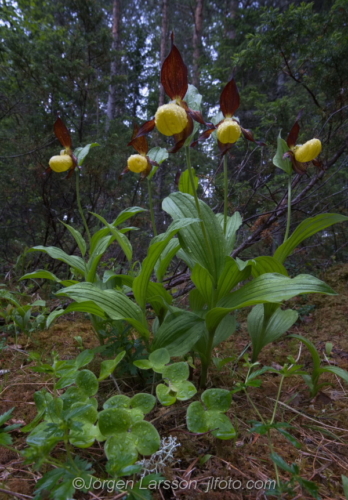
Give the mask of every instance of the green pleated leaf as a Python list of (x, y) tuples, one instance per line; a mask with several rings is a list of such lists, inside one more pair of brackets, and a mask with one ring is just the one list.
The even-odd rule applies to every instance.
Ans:
[(151, 333), (148, 331), (146, 321), (140, 308), (133, 302), (122, 292), (115, 290), (101, 290), (97, 285), (86, 282), (78, 285), (74, 285), (57, 292), (57, 296), (67, 296), (79, 303), (88, 301), (92, 301), (108, 315), (112, 319), (118, 320), (122, 319), (127, 321), (131, 324), (141, 333), (147, 336)]
[[(175, 221), (188, 217), (194, 217), (201, 218), (202, 224), (198, 222), (181, 229), (179, 233), (179, 240), (184, 251), (211, 274), (214, 283), (217, 283), (219, 277), (223, 269), (225, 262), (225, 241), (223, 231), (213, 211), (203, 201), (199, 200), (200, 214), (197, 211), (194, 198), (188, 194), (177, 192), (164, 199), (162, 205), (163, 210), (170, 214)], [(201, 227), (204, 226), (204, 231)]]
[(298, 317), (298, 312), (291, 310), (282, 310), (278, 307), (270, 317), (265, 317), (265, 308), (263, 304), (259, 304), (254, 307), (248, 316), (248, 331), (251, 338), (253, 349), (252, 358), (252, 362), (256, 362), (259, 354), (263, 347), (276, 340), (288, 330), (296, 321)]
[(206, 322), (208, 330), (214, 331), (220, 322), (227, 313), (240, 308), (267, 302), (280, 303), (297, 295), (309, 293), (322, 293), (330, 295), (337, 295), (326, 283), (310, 275), (300, 275), (292, 279), (278, 274), (267, 273), (260, 276), (248, 283), (238, 290), (227, 295), (220, 300), (217, 307), (209, 311), (206, 316)]
[(87, 248), (86, 243), (80, 232), (68, 224), (67, 224), (62, 221), (60, 221), (68, 230), (75, 240), (80, 250), (82, 256), (84, 256), (86, 253)]
[[(225, 238), (226, 244), (226, 255), (230, 255), (233, 250), (235, 244), (237, 232), (239, 228), (242, 224), (242, 218), (239, 212), (235, 212), (232, 217), (227, 217), (227, 221)], [(224, 228), (224, 215), (219, 213), (216, 216), (222, 228)]]
[(194, 183), (194, 189), (192, 188), (192, 184), (190, 178), (189, 170), (185, 170), (185, 171), (181, 173), (179, 181), (178, 188), (180, 192), (189, 194), (193, 196), (194, 196), (194, 192), (197, 191), (199, 180), (197, 176), (195, 175), (195, 171), (192, 167), (192, 172)]
[(269, 256), (261, 256), (254, 259), (253, 260), (254, 265), (251, 268), (251, 273), (254, 278), (266, 273), (274, 273), (283, 274), (284, 276), (288, 276), (288, 273), (285, 267), (276, 258)]
[(328, 213), (326, 214), (321, 214), (305, 220), (299, 225), (288, 239), (281, 245), (277, 249), (273, 257), (283, 264), (285, 260), (301, 242), (320, 231), (336, 223), (347, 221), (348, 217), (338, 214)]
[(71, 267), (77, 270), (84, 276), (86, 272), (86, 266), (84, 260), (80, 257), (73, 255), (68, 255), (62, 250), (56, 247), (35, 246), (28, 251), (41, 251), (47, 254), (54, 259), (62, 261)]
[(157, 330), (153, 344), (153, 349), (166, 348), (171, 356), (183, 356), (194, 346), (201, 336), (201, 332), (204, 327), (204, 320), (195, 314), (188, 311), (182, 311), (169, 314), (161, 325)]
[(126, 256), (129, 262), (130, 261), (132, 260), (132, 247), (130, 242), (128, 238), (111, 224), (108, 223), (105, 218), (101, 216), (98, 214), (91, 212), (94, 216), (98, 218), (109, 230), (114, 238), (119, 244)]
[(58, 283), (60, 283), (61, 280), (52, 273), (48, 271), (42, 270), (37, 270), (37, 271), (30, 273), (28, 273), (21, 277), (20, 280), (31, 279), (46, 279), (54, 281)]
[(115, 220), (112, 224), (115, 227), (121, 224), (133, 216), (143, 212), (147, 211), (146, 209), (139, 207), (135, 206), (135, 207), (126, 208), (125, 210), (121, 211), (117, 218)]
[(331, 373), (337, 376), (338, 376), (348, 383), (348, 371), (336, 366), (327, 366), (327, 367), (320, 368), (322, 372)]
[(191, 276), (191, 278), (197, 289), (198, 289), (206, 304), (210, 305), (213, 297), (213, 285), (210, 273), (204, 268), (200, 264), (196, 264), (193, 269)]
[(235, 317), (229, 314), (223, 318), (216, 330), (214, 336), (213, 347), (215, 347), (221, 343), (227, 340), (230, 336), (234, 334), (237, 325)]
[(154, 270), (158, 281), (162, 281), (163, 278), (172, 260), (179, 250), (180, 248), (180, 244), (177, 238), (172, 238), (169, 242), (160, 256), (157, 262), (156, 262)]
[(288, 159), (283, 159), (283, 155), (290, 150), (285, 140), (282, 139), (280, 133), (279, 134), (277, 140), (277, 150), (273, 160), (274, 165), (281, 169), (285, 172), (290, 175), (292, 174), (292, 164), (290, 160)]
[(46, 328), (49, 328), (56, 319), (64, 314), (68, 314), (72, 312), (79, 312), (92, 314), (101, 318), (106, 319), (106, 315), (104, 311), (92, 301), (86, 301), (84, 302), (69, 304), (67, 308), (63, 309), (59, 309), (52, 311), (49, 315), (46, 320)]
[(251, 270), (251, 266), (249, 265), (245, 266), (241, 271), (236, 261), (231, 257), (226, 257), (225, 264), (223, 271), (219, 279), (217, 288), (218, 292), (218, 300), (222, 299), (226, 295), (240, 282), (246, 280), (250, 276)]
[(146, 304), (147, 291), (151, 275), (158, 259), (169, 242), (172, 238), (179, 230), (195, 223), (197, 219), (188, 218), (174, 221), (169, 227), (165, 233), (159, 235), (153, 239), (149, 247), (147, 256), (142, 263), (142, 268), (140, 274), (133, 280), (133, 291), (138, 304), (144, 309)]

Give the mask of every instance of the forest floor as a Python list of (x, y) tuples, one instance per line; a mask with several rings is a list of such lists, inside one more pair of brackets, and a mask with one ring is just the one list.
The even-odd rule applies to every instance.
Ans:
[[(220, 441), (210, 434), (194, 435), (187, 431), (185, 423), (186, 409), (191, 401), (178, 403), (170, 407), (157, 406), (147, 417), (156, 427), (162, 437), (175, 436), (180, 444), (176, 451), (174, 461), (163, 470), (164, 477), (181, 482), (182, 489), (155, 491), (155, 499), (209, 499), (223, 500), (264, 499), (268, 481), (275, 479), (274, 464), (270, 458), (271, 448), (267, 436), (250, 432), (251, 421), (259, 420), (252, 403), (266, 421), (271, 419), (279, 386), (279, 376), (267, 372), (262, 377), (262, 387), (249, 389), (249, 399), (241, 392), (234, 395), (231, 409), (228, 414), (237, 431), (237, 440)], [(289, 464), (297, 464), (302, 478), (315, 482), (318, 486), (320, 497), (325, 500), (344, 500), (341, 475), (348, 476), (348, 385), (333, 375), (327, 375), (323, 379), (329, 382), (314, 400), (310, 398), (308, 389), (301, 376), (285, 378), (275, 421), (291, 423), (290, 433), (301, 443), (301, 449), (296, 449), (276, 430), (271, 431), (272, 448)], [(58, 352), (61, 359), (71, 359), (80, 353), (79, 346), (74, 337), (81, 336), (84, 348), (94, 348), (97, 343), (89, 322), (82, 318), (67, 318), (58, 322), (47, 331), (37, 332), (29, 337), (7, 338), (7, 347), (0, 352), (0, 370), (11, 370), (0, 376), (0, 414), (15, 407), (10, 423), (28, 424), (36, 414), (33, 396), (36, 391), (45, 388), (51, 391), (53, 383), (47, 375), (30, 371), (35, 364), (27, 355), (32, 351), (39, 352), (46, 363), (51, 360), (53, 351)], [(334, 296), (309, 295), (293, 299), (290, 304), (298, 310), (300, 318), (289, 333), (302, 334), (313, 342), (321, 355), (324, 365), (331, 364), (348, 370), (348, 265), (337, 265), (321, 276), (340, 295)], [(23, 463), (20, 454), (0, 448), (0, 500), (33, 498), (35, 485), (43, 473)], [(259, 358), (261, 365), (284, 365), (289, 354), (296, 358), (300, 353), (299, 364), (309, 371), (313, 363), (307, 348), (286, 334), (277, 342), (265, 348)], [(209, 386), (232, 389), (237, 381), (242, 381), (246, 371), (242, 359), (223, 366), (222, 370), (212, 369)], [(240, 325), (235, 335), (214, 351), (217, 357), (238, 356), (249, 343), (246, 327), (246, 313), (238, 318)], [(102, 477), (105, 463), (102, 446), (97, 444), (85, 450), (76, 450), (79, 455), (94, 462), (95, 476)], [(137, 391), (147, 391), (139, 378), (128, 376), (116, 380), (123, 394), (131, 396)], [(117, 392), (112, 379), (104, 380), (98, 394), (99, 404)], [(97, 499), (116, 498), (115, 493), (95, 489), (92, 494), (76, 493), (75, 499)], [(296, 483), (293, 492), (280, 497), (288, 500), (314, 498)], [(19, 450), (25, 449), (25, 434), (19, 429), (12, 432), (15, 447)], [(289, 481), (290, 475), (279, 468), (280, 480)], [(327, 356), (325, 347), (328, 341), (333, 344), (331, 355)], [(97, 359), (88, 367), (94, 371), (102, 359)]]

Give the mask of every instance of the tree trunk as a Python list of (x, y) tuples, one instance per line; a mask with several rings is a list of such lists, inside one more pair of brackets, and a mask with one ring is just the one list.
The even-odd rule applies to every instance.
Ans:
[(116, 86), (112, 79), (117, 75), (118, 69), (118, 60), (117, 51), (119, 50), (120, 34), (120, 0), (114, 0), (113, 5), (113, 12), (112, 17), (113, 21), (112, 28), (112, 43), (111, 47), (112, 53), (112, 57), (110, 70), (110, 74), (111, 82), (109, 88), (109, 93), (107, 106), (106, 119), (106, 133), (109, 130), (111, 121), (114, 119), (116, 110)]
[(234, 20), (236, 16), (238, 8), (238, 4), (239, 4), (238, 0), (230, 0), (229, 3), (229, 11), (227, 15), (228, 19), (226, 34), (227, 37), (232, 40), (236, 38), (236, 34), (234, 24)]
[[(168, 31), (168, 0), (162, 0), (162, 21), (161, 32), (160, 55), (160, 63), (162, 68), (162, 66), (166, 56), (167, 47)], [(162, 85), (160, 85), (159, 106), (164, 104), (165, 97), (165, 93)]]
[(195, 16), (194, 23), (193, 46), (193, 85), (198, 88), (200, 81), (200, 75), (199, 62), (201, 54), (202, 33), (203, 23), (203, 0), (196, 0)]

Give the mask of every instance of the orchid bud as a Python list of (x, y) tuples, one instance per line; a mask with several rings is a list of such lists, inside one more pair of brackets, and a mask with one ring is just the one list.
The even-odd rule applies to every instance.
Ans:
[(134, 154), (129, 157), (127, 161), (127, 166), (129, 170), (136, 173), (140, 173), (144, 171), (148, 168), (148, 161), (146, 157), (142, 155), (138, 154)]
[(233, 144), (238, 140), (241, 135), (241, 129), (238, 123), (231, 119), (227, 118), (218, 126), (217, 133), (217, 138), (220, 143), (225, 144)]
[(155, 117), (155, 121), (157, 129), (163, 134), (167, 136), (171, 136), (178, 133), (182, 132), (185, 128), (188, 122), (186, 111), (178, 105), (174, 103), (170, 103), (159, 107), (156, 113)]
[(296, 146), (293, 149), (295, 157), (297, 161), (302, 163), (309, 162), (315, 159), (320, 153), (322, 149), (321, 141), (315, 138), (302, 145)]
[(61, 154), (58, 156), (53, 156), (49, 161), (49, 165), (52, 170), (56, 172), (64, 172), (72, 168), (73, 168), (74, 164), (73, 160), (71, 156), (66, 154)]

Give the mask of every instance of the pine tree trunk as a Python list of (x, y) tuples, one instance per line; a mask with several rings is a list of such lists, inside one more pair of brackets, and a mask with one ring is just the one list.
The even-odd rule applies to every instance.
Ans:
[(107, 106), (106, 119), (106, 133), (109, 130), (111, 121), (114, 119), (116, 111), (116, 86), (112, 81), (117, 74), (118, 70), (118, 61), (117, 52), (119, 48), (120, 36), (120, 0), (114, 0), (113, 5), (113, 12), (112, 16), (113, 20), (112, 29), (112, 44), (111, 48), (112, 52), (112, 57), (110, 71), (111, 82), (109, 88), (109, 93)]
[(199, 64), (201, 53), (202, 32), (203, 26), (203, 0), (196, 0), (195, 15), (194, 23), (193, 46), (193, 85), (198, 88), (200, 81), (200, 73)]

